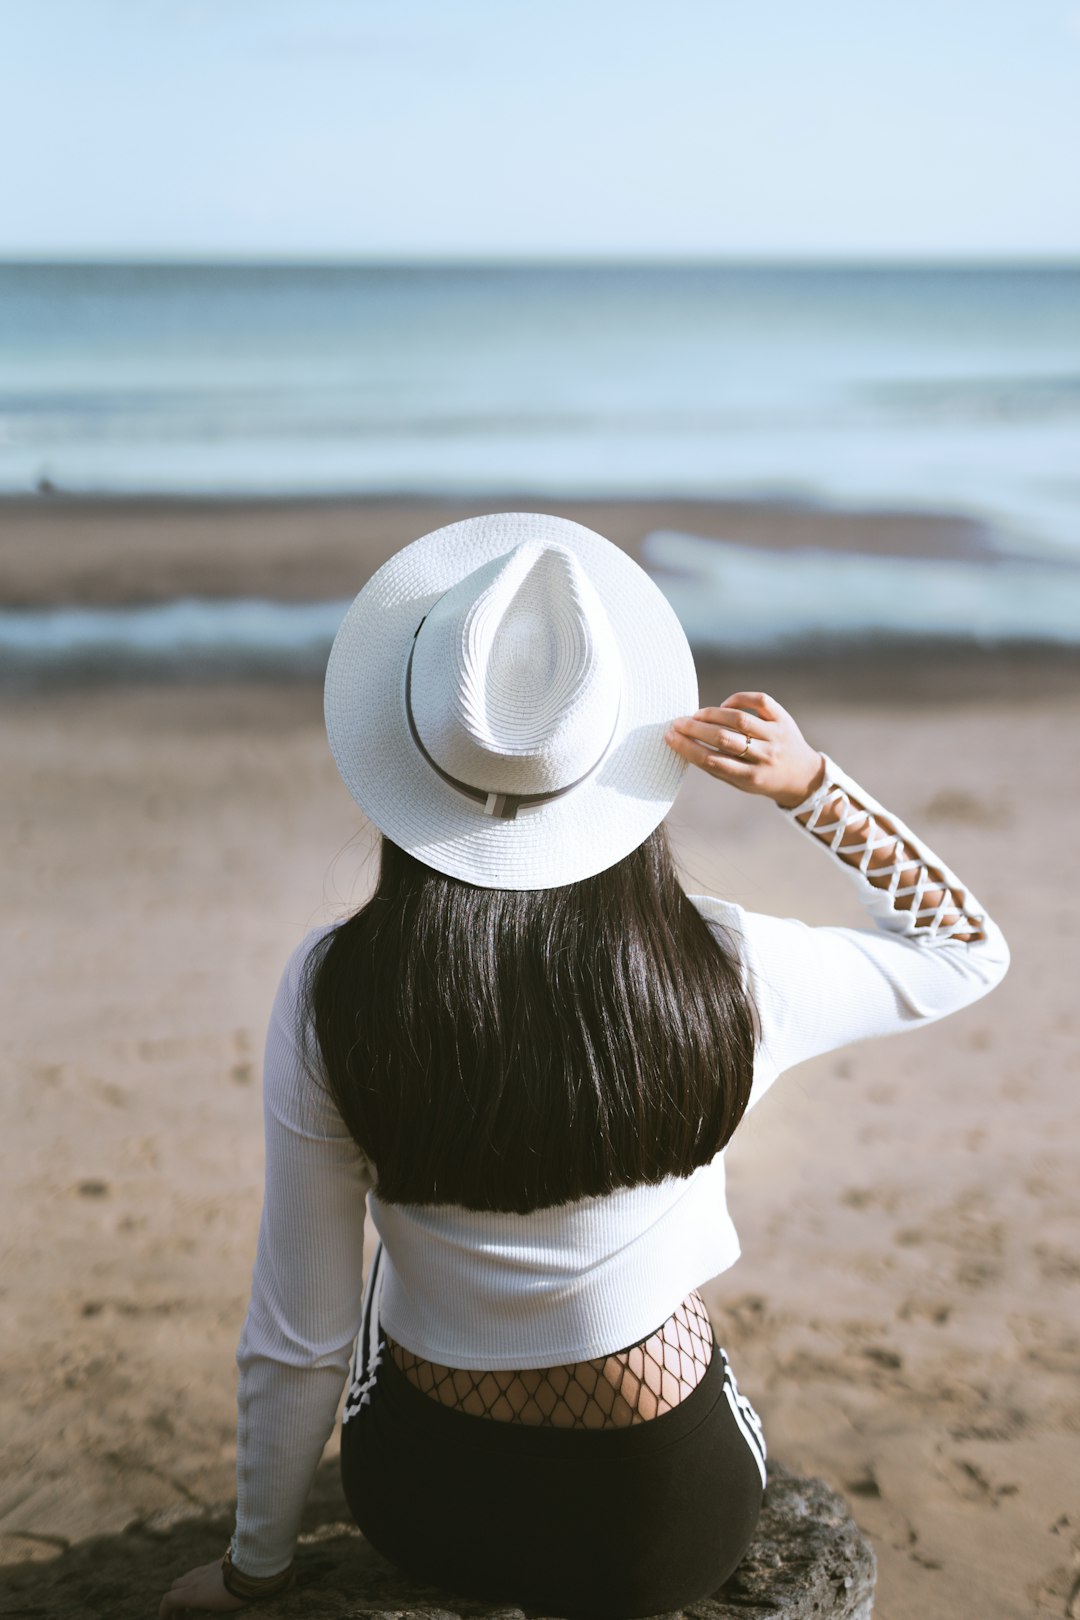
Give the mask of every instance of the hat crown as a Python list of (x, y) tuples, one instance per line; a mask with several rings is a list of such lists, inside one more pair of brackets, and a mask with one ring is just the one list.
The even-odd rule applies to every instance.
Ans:
[(425, 749), (439, 769), (468, 786), (490, 793), (525, 795), (549, 793), (576, 782), (590, 771), (609, 745), (617, 721), (623, 672), (616, 641), (604, 607), (575, 553), (559, 544), (532, 539), (482, 565), (449, 589), (427, 613), (413, 647), (410, 697), (415, 726)]

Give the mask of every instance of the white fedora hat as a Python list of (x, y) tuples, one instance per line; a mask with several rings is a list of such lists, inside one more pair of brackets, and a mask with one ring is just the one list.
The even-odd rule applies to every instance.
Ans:
[(687, 638), (665, 596), (636, 563), (605, 538), (571, 521), (535, 513), (497, 513), (450, 524), (414, 541), (390, 558), (360, 591), (338, 629), (325, 680), (325, 719), (334, 760), (354, 800), (382, 833), (431, 867), (479, 886), (520, 890), (561, 886), (605, 870), (636, 848), (662, 820), (678, 792), (686, 764), (663, 741), (670, 720), (698, 708), (696, 671)]

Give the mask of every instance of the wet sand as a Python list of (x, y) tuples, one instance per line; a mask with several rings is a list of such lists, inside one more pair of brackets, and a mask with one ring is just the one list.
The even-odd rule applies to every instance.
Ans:
[(63, 497), (0, 500), (0, 605), (149, 603), (189, 595), (311, 600), (352, 596), (376, 567), (403, 544), (445, 523), (491, 511), (543, 511), (583, 522), (638, 557), (642, 538), (655, 529), (674, 529), (701, 536), (776, 548), (807, 546), (912, 556), (995, 556), (989, 530), (960, 516), (831, 510), (809, 506), (680, 500), (560, 500), (527, 494), (475, 501), (412, 497), (306, 501), (91, 500)]
[[(253, 1259), (261, 1193), (260, 1050), (280, 965), (303, 930), (359, 903), (372, 843), (328, 756), (317, 685), (276, 683), (23, 693), (0, 706), (5, 1011), (1, 1082), (6, 1126), (0, 1146), (5, 1241), (0, 1588), (10, 1579), (22, 1614), (145, 1614), (146, 1594), (128, 1579), (134, 1524), (198, 1518), (233, 1495), (234, 1356)], [(807, 735), (926, 838), (1000, 921), (1014, 953), (1009, 977), (990, 997), (932, 1028), (835, 1052), (785, 1075), (738, 1133), (729, 1152), (730, 1198), (744, 1257), (706, 1292), (720, 1335), (780, 1461), (842, 1489), (879, 1554), (879, 1620), (1068, 1614), (1080, 1572), (1080, 1211), (1075, 1172), (1080, 1086), (1075, 992), (1077, 857), (1065, 834), (1080, 792), (1076, 661), (1061, 656), (928, 655), (917, 663), (766, 661), (702, 668), (703, 697), (721, 701), (735, 685), (762, 686), (793, 712)], [(691, 773), (670, 820), (689, 886), (812, 923), (862, 923), (846, 880), (765, 804), (712, 783)], [(186, 578), (200, 591), (237, 589), (237, 558), (205, 539), (203, 554), (162, 536), (152, 567), (95, 512), (66, 535), (67, 559), (23, 556), (17, 590), (6, 572), (6, 600), (85, 600), (125, 580), (134, 600)], [(357, 513), (332, 513), (341, 537), (294, 577), (285, 540), (263, 572), (286, 594), (347, 594), (379, 554), (444, 519), (409, 508), (353, 548)], [(641, 534), (662, 522), (636, 508)], [(663, 526), (692, 527), (664, 506)]]

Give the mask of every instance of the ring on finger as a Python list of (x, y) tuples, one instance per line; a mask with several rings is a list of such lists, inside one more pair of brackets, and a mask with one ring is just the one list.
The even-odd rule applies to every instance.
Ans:
[(714, 746), (714, 757), (726, 759), (744, 760), (748, 757), (751, 743), (756, 739), (745, 733), (742, 749), (736, 752), (733, 741), (730, 746), (724, 739), (719, 739)]

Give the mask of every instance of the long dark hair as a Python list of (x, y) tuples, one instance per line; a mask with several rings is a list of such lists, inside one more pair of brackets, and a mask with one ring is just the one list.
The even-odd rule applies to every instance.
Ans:
[(478, 1210), (522, 1212), (692, 1172), (724, 1147), (748, 1104), (759, 1025), (735, 955), (718, 941), (681, 887), (662, 825), (628, 856), (596, 876), (560, 888), (518, 891), (480, 888), (439, 873), (383, 838), (378, 887), (363, 907), (321, 939), (307, 957), (300, 998), (301, 1030), (315, 1032), (314, 1069), (376, 1173), (378, 1197), (396, 1203), (454, 1203)]

